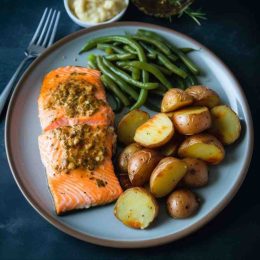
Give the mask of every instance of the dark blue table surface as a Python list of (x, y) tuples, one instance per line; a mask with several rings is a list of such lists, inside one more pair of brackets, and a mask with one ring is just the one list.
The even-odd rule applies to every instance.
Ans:
[[(249, 101), (255, 126), (255, 147), (253, 159), (246, 179), (238, 193), (226, 209), (207, 225), (197, 232), (181, 240), (162, 246), (149, 249), (123, 250), (101, 247), (77, 240), (59, 231), (48, 223), (30, 206), (21, 193), (15, 183), (8, 165), (5, 152), (4, 137), (4, 115), (0, 119), (0, 259), (59, 259), (119, 259), (150, 258), (156, 259), (161, 257), (179, 259), (242, 259), (259, 255), (260, 237), (260, 198), (259, 193), (260, 175), (257, 160), (260, 155), (256, 148), (260, 145), (258, 135), (259, 131), (260, 97), (259, 74), (259, 24), (257, 19), (258, 9), (254, 1), (234, 0), (225, 0), (214, 1), (198, 0), (195, 6), (202, 6), (209, 18), (200, 27), (195, 25), (191, 20), (184, 18), (170, 22), (167, 20), (154, 18), (144, 15), (131, 5), (122, 20), (135, 21), (141, 21), (166, 26), (187, 34), (191, 36), (212, 50), (227, 64), (237, 77), (241, 84)], [(68, 18), (63, 6), (63, 1), (47, 0), (32, 1), (28, 0), (1, 0), (0, 15), (0, 90), (2, 90), (23, 57), (23, 52), (32, 36), (40, 16), (46, 6), (53, 7), (60, 9), (62, 13), (56, 40), (80, 29)]]

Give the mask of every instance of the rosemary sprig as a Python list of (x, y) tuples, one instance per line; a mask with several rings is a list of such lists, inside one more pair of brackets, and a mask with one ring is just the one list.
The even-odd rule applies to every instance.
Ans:
[(190, 7), (188, 7), (184, 9), (179, 15), (179, 17), (183, 15), (184, 14), (188, 15), (191, 19), (192, 19), (199, 25), (201, 25), (200, 20), (206, 20), (207, 18), (206, 19), (206, 15), (205, 13), (200, 10), (202, 9), (194, 10)]
[[(197, 10), (193, 10), (191, 7), (192, 3), (189, 4), (184, 6), (184, 7), (179, 13), (178, 17), (180, 17), (184, 14), (189, 16), (192, 19), (199, 25), (201, 25), (200, 21), (198, 20), (206, 20), (206, 14), (199, 9)], [(171, 4), (181, 6), (181, 1), (179, 0), (168, 0)]]

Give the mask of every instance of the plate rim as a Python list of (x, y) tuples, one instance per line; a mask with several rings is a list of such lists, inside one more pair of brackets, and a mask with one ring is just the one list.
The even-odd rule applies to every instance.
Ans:
[[(101, 25), (79, 30), (68, 35), (59, 40), (46, 50), (43, 54), (33, 61), (21, 77), (14, 89), (7, 110), (5, 128), (5, 144), (7, 159), (14, 179), (16, 183), (23, 195), (33, 208), (47, 221), (61, 231), (83, 241), (103, 246), (118, 248), (140, 248), (156, 246), (171, 242), (177, 240), (193, 233), (204, 226), (221, 212), (235, 196), (243, 182), (247, 174), (250, 164), (253, 152), (254, 140), (253, 123), (250, 109), (244, 92), (240, 84), (232, 72), (221, 59), (217, 57), (214, 53), (202, 44), (185, 34), (169, 28), (148, 23), (138, 22), (132, 22), (124, 21)], [(227, 72), (236, 85), (243, 102), (243, 108), (247, 121), (247, 125), (249, 136), (248, 145), (248, 151), (245, 162), (241, 170), (238, 178), (231, 189), (222, 201), (219, 202), (211, 212), (193, 224), (186, 228), (173, 234), (151, 239), (133, 240), (118, 240), (98, 237), (83, 233), (67, 226), (64, 224), (54, 219), (48, 211), (38, 205), (34, 198), (30, 194), (28, 190), (23, 186), (19, 172), (15, 167), (11, 152), (9, 131), (12, 114), (12, 108), (19, 90), (22, 87), (23, 83), (37, 65), (41, 61), (59, 47), (81, 36), (89, 34), (91, 32), (109, 28), (119, 27), (121, 26), (126, 26), (145, 27), (151, 29), (160, 30), (177, 35), (202, 48), (210, 54)]]

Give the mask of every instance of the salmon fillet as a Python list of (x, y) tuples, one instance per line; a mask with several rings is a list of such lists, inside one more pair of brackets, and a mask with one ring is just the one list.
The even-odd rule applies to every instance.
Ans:
[[(61, 214), (72, 210), (92, 207), (109, 203), (117, 199), (122, 192), (121, 187), (115, 174), (112, 162), (112, 153), (116, 138), (113, 126), (114, 118), (114, 114), (106, 101), (105, 93), (100, 80), (100, 75), (98, 71), (90, 69), (70, 66), (71, 67), (62, 67), (52, 71), (45, 76), (38, 101), (39, 107), (39, 116), (43, 130), (43, 132), (38, 139), (40, 152), (42, 161), (46, 169), (48, 183), (54, 202), (56, 213)], [(68, 99), (74, 98), (74, 91), (72, 94), (68, 92), (72, 88), (87, 88), (75, 93), (79, 99), (88, 90), (89, 84), (95, 86), (95, 91), (90, 93), (90, 96), (95, 94), (95, 99), (86, 96), (82, 103), (75, 101), (72, 107)], [(94, 101), (85, 107), (81, 112), (82, 105), (86, 101)], [(55, 97), (62, 98), (64, 102), (56, 101)], [(64, 84), (67, 84), (65, 89), (62, 89)], [(63, 92), (67, 93), (65, 96)]]
[(60, 104), (54, 104), (54, 106), (48, 106), (52, 97), (54, 93), (58, 91), (59, 87), (71, 79), (75, 81), (83, 81), (87, 82), (92, 85), (94, 85), (96, 89), (95, 94), (96, 98), (105, 102), (106, 102), (105, 92), (100, 79), (100, 72), (96, 70), (80, 67), (67, 66), (65, 67), (58, 68), (48, 73), (45, 77), (43, 81), (38, 100), (39, 115), (41, 126), (44, 131), (53, 129), (59, 127), (63, 126), (81, 124), (85, 124), (112, 125), (114, 120), (114, 114), (112, 110), (109, 106), (105, 105), (100, 106), (99, 110), (95, 113), (91, 114), (87, 112), (82, 115), (75, 116), (71, 117), (66, 111), (65, 106)]

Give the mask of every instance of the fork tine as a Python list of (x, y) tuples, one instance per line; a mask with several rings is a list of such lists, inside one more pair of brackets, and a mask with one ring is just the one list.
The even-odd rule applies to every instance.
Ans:
[(57, 15), (53, 29), (49, 42), (47, 47), (48, 47), (53, 43), (57, 28), (60, 16), (60, 11), (58, 11)]
[(43, 46), (45, 46), (48, 40), (50, 32), (51, 32), (51, 30), (56, 14), (56, 10), (54, 10), (50, 23), (48, 27), (48, 29), (43, 42), (42, 45)]
[(31, 44), (33, 43), (38, 36), (39, 33), (45, 18), (46, 14), (48, 10), (48, 8), (45, 8), (44, 12), (37, 28), (30, 43)]
[(47, 28), (51, 14), (52, 14), (52, 10), (51, 8), (49, 12), (43, 28), (36, 44), (39, 45), (40, 45), (41, 42), (43, 38)]

